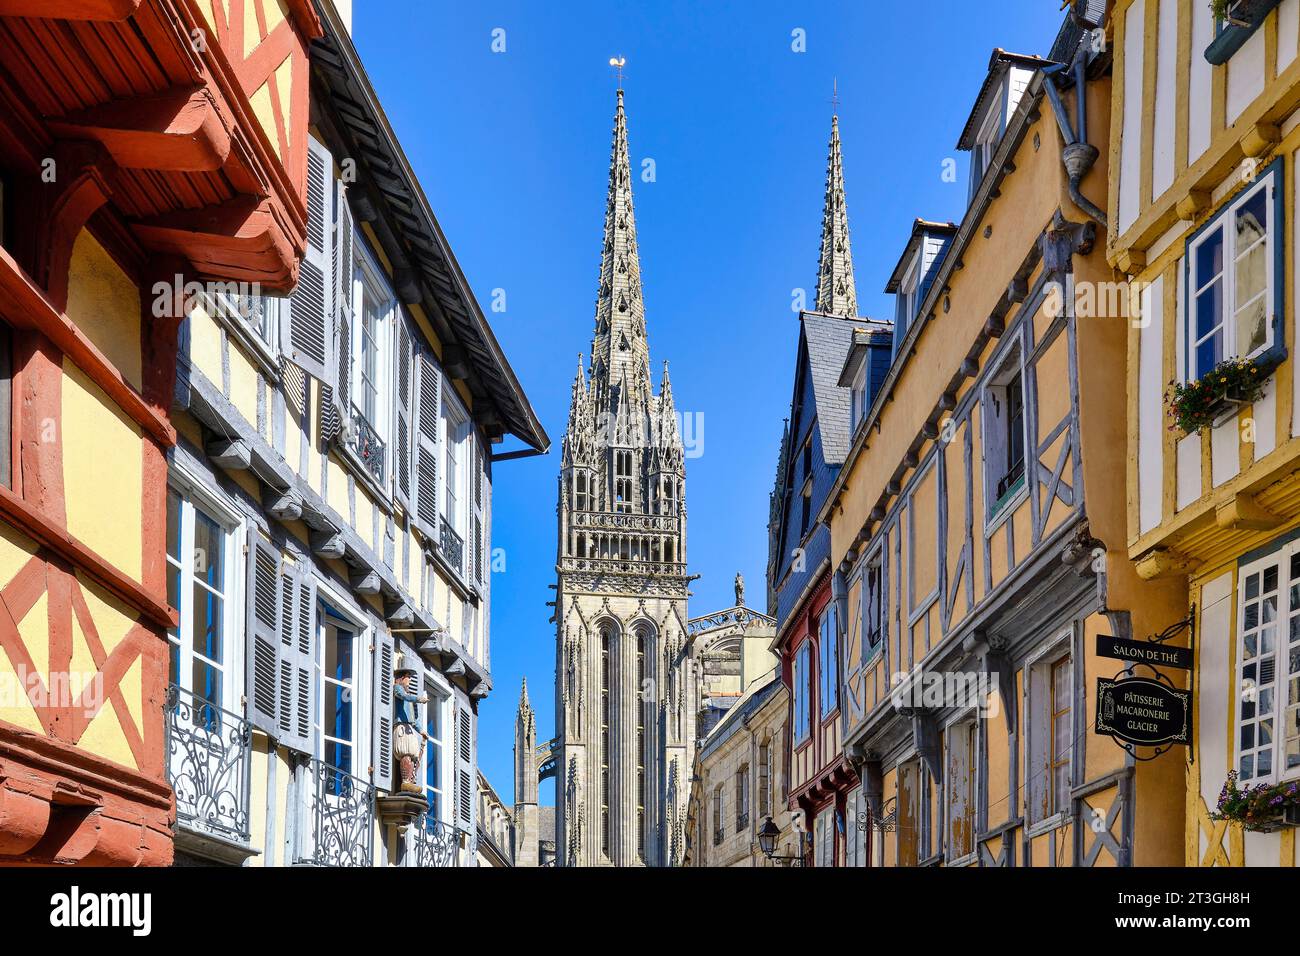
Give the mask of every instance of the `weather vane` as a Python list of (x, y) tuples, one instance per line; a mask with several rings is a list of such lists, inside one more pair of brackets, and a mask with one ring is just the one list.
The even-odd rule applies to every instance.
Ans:
[(623, 69), (627, 60), (622, 56), (609, 58), (609, 65), (617, 70), (618, 87), (620, 92), (623, 87)]
[(837, 82), (837, 78), (833, 78), (833, 93), (830, 102), (833, 108), (834, 113), (838, 114), (838, 108), (840, 101), (838, 94)]

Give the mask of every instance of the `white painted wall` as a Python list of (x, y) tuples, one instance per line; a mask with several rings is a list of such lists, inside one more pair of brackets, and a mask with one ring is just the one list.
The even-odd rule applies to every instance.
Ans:
[(1143, 113), (1146, 107), (1143, 96), (1143, 72), (1145, 0), (1138, 0), (1127, 9), (1125, 17), (1124, 64), (1124, 113), (1122, 129), (1118, 207), (1118, 228), (1121, 233), (1127, 230), (1137, 218), (1142, 204), (1140, 193)]
[(1233, 123), (1257, 96), (1263, 92), (1265, 84), (1265, 67), (1264, 56), (1265, 30), (1259, 28), (1227, 62), (1227, 100), (1226, 119), (1229, 124)]
[[(1212, 66), (1205, 60), (1203, 52), (1213, 38), (1214, 24), (1209, 3), (1192, 3), (1192, 21), (1191, 56), (1188, 107), (1188, 165), (1193, 164), (1208, 148), (1210, 140), (1212, 89)], [(1194, 51), (1202, 51), (1199, 56)]]
[(1200, 432), (1195, 432), (1178, 441), (1176, 449), (1177, 508), (1181, 510), (1199, 499), (1202, 493), (1201, 482), (1201, 469), (1202, 445)]
[(1153, 154), (1153, 198), (1160, 198), (1172, 184), (1174, 177), (1177, 43), (1178, 39), (1178, 0), (1159, 0), (1157, 49), (1156, 86), (1154, 103)]
[(1211, 428), (1211, 469), (1212, 485), (1217, 488), (1237, 475), (1240, 471), (1238, 418), (1234, 414)]
[(1295, 58), (1297, 53), (1297, 37), (1300, 32), (1300, 0), (1284, 0), (1279, 8), (1277, 61), (1278, 73), (1282, 72)]

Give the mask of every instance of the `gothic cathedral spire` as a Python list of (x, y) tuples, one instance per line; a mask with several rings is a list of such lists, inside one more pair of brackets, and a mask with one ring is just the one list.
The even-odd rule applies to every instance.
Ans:
[[(633, 202), (624, 95), (620, 88), (617, 95), (596, 313), (595, 330), (591, 352), (593, 389), (598, 407), (603, 411), (613, 411), (612, 406), (622, 400), (646, 406), (650, 395), (649, 357)], [(630, 395), (611, 394), (611, 389), (617, 389), (625, 383)]]
[(816, 300), (816, 311), (825, 314), (846, 317), (857, 316), (857, 301), (853, 270), (845, 193), (842, 155), (837, 116), (833, 116), (830, 141)]

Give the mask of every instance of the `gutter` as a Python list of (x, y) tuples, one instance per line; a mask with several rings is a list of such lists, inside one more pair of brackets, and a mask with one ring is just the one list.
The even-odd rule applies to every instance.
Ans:
[(831, 513), (839, 503), (847, 478), (866, 444), (866, 438), (873, 428), (877, 428), (885, 406), (892, 400), (893, 389), (909, 360), (908, 354), (914, 347), (921, 333), (931, 321), (957, 264), (976, 233), (1002, 181), (1008, 173), (1006, 166), (1011, 157), (1019, 148), (1031, 123), (1037, 120), (1046, 79), (1042, 70), (1034, 73), (1004, 133), (991, 164), (997, 175), (986, 175), (965, 215), (918, 311), (917, 315), (896, 350), (905, 357), (891, 366), (867, 415), (861, 423), (835, 482), (816, 515), (816, 522), (829, 524)]

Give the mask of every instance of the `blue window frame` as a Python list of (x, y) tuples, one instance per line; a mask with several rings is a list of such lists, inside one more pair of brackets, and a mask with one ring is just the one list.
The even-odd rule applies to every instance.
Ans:
[(1286, 355), (1282, 325), (1285, 280), (1283, 228), (1285, 220), (1282, 160), (1278, 158), (1241, 189), (1218, 213), (1187, 240), (1184, 279), (1186, 315), (1184, 365), (1187, 381), (1198, 380), (1226, 358), (1250, 358), (1263, 367), (1275, 365)]
[(831, 602), (826, 608), (820, 620), (819, 635), (819, 696), (820, 716), (823, 720), (839, 707), (839, 686), (837, 613), (835, 603)]
[(796, 743), (801, 743), (809, 737), (811, 722), (811, 697), (812, 685), (810, 641), (806, 641), (796, 650), (793, 662), (794, 734)]

